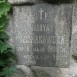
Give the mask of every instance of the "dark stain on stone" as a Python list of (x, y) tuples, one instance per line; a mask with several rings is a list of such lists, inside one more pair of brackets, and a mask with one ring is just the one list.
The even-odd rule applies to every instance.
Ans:
[(66, 4), (71, 3), (75, 0), (42, 0), (43, 2), (51, 4)]
[(16, 4), (11, 4), (14, 6), (26, 6), (24, 5), (28, 6), (31, 6), (35, 4), (36, 3), (26, 2), (28, 3), (24, 3)]

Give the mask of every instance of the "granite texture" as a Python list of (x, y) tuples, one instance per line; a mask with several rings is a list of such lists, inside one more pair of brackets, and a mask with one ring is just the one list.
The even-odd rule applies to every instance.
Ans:
[(18, 71), (11, 77), (73, 77), (71, 76), (70, 75), (70, 71), (69, 73), (70, 69), (68, 68), (63, 68), (49, 67), (41, 67), (33, 66), (31, 67), (23, 65), (17, 65), (17, 67)]
[(72, 23), (72, 31), (71, 44), (71, 50), (72, 52), (70, 53), (75, 54), (77, 53), (77, 5), (73, 5), (73, 10)]
[(57, 48), (56, 61), (56, 65), (59, 66), (63, 66), (68, 67), (70, 63), (70, 42), (71, 30), (72, 24), (71, 26), (72, 18), (72, 5), (60, 5), (58, 9), (57, 13), (54, 20), (56, 25), (56, 34), (55, 32), (57, 39)]
[[(31, 10), (31, 6), (26, 7), (24, 6), (26, 8), (22, 8), (22, 6), (18, 6), (18, 8), (14, 7), (14, 11), (13, 9), (14, 13), (14, 30), (15, 38), (15, 42), (16, 48), (15, 46), (17, 56), (18, 58), (18, 64), (21, 64), (26, 65), (24, 64), (28, 65), (32, 65), (35, 64), (34, 56), (33, 55), (33, 51), (32, 53), (31, 49), (28, 49), (32, 47), (32, 40), (30, 36), (32, 33), (31, 23), (32, 24), (34, 22), (33, 17)], [(22, 11), (23, 9), (23, 13)]]
[[(18, 59), (18, 64), (25, 65), (47, 66), (62, 67), (68, 67), (70, 62), (69, 63), (70, 53), (69, 45), (70, 43), (70, 32), (72, 16), (72, 5), (57, 5), (53, 6), (55, 5), (41, 4), (36, 4), (38, 5), (28, 6), (14, 6), (13, 9), (14, 14), (13, 19), (11, 22), (13, 22), (12, 29), (12, 33), (14, 34), (9, 36), (11, 36), (14, 37), (9, 39), (15, 40), (13, 42), (15, 50), (16, 50), (16, 52)], [(33, 47), (38, 47), (39, 50), (40, 48), (40, 44), (42, 47), (41, 46), (42, 50), (41, 52), (41, 50), (37, 51), (37, 49), (33, 50), (32, 47), (35, 48)], [(35, 36), (39, 36), (37, 35), (43, 36), (41, 37), (41, 41), (38, 41), (38, 38), (40, 37), (35, 38)], [(53, 36), (54, 37), (51, 42), (51, 38), (49, 39), (49, 36)], [(43, 54), (47, 56), (47, 54), (52, 54), (48, 57), (43, 56)], [(47, 39), (50, 40), (47, 42), (42, 40), (47, 40)], [(51, 55), (54, 55), (52, 58)], [(42, 59), (40, 57), (41, 55)], [(45, 36), (44, 38), (43, 35)], [(39, 46), (38, 44), (39, 42)], [(53, 61), (53, 65), (52, 63)], [(43, 11), (45, 12), (42, 12)], [(43, 16), (40, 16), (41, 15)]]
[[(56, 34), (57, 35), (62, 33), (59, 33), (61, 28), (61, 24), (60, 26), (61, 22), (62, 24), (64, 23), (60, 20), (64, 20), (65, 21), (64, 19), (67, 18), (67, 20), (65, 20), (69, 23), (72, 23), (69, 25), (71, 26), (67, 26), (69, 24), (66, 24), (66, 26), (64, 24), (65, 30), (64, 28), (66, 36), (68, 36), (67, 39), (66, 37), (67, 41), (70, 41), (68, 39), (69, 37), (69, 35), (72, 33), (71, 40), (71, 47), (70, 56), (73, 54), (77, 55), (75, 54), (77, 54), (76, 50), (77, 48), (76, 49), (77, 45), (76, 43), (77, 37), (76, 39), (77, 33), (76, 34), (77, 30), (77, 27), (76, 29), (77, 23), (77, 5), (75, 5), (77, 4), (73, 5), (73, 10), (71, 5), (58, 5), (60, 6), (56, 5), (55, 7), (59, 8), (56, 10), (58, 10), (56, 15), (57, 15), (55, 20), (57, 24), (56, 25), (55, 27), (56, 31), (55, 30)], [(70, 65), (68, 68), (64, 68), (50, 67), (42, 67), (32, 66), (32, 68), (27, 67), (29, 66), (24, 66), (24, 64), (16, 67), (18, 68), (22, 68), (19, 73), (18, 75), (18, 73), (13, 76), (16, 77), (32, 77), (32, 76), (34, 77), (32, 73), (32, 70), (30, 69), (32, 69), (38, 74), (40, 75), (38, 77), (44, 76), (46, 74), (42, 73), (45, 74), (43, 76), (38, 72), (42, 72), (41, 73), (43, 72), (40, 70), (42, 70), (48, 73), (49, 74), (48, 77), (50, 76), (53, 77), (77, 77), (77, 63), (72, 59), (74, 58), (70, 57)], [(19, 14), (17, 13), (15, 14), (15, 12), (14, 15), (15, 16), (10, 16), (10, 22), (9, 26), (7, 30), (8, 34), (12, 37), (9, 39), (13, 38), (12, 39), (10, 42), (11, 45), (15, 46), (13, 47), (16, 48), (17, 44), (16, 45), (15, 31), (17, 34), (18, 32), (16, 32), (15, 27), (18, 26), (14, 24), (16, 23), (13, 22), (18, 22), (20, 20), (20, 17), (22, 21), (23, 20), (22, 22), (21, 22), (20, 21), (18, 25), (21, 26), (24, 24), (28, 25), (30, 27), (31, 22), (35, 22), (32, 11), (32, 7), (30, 6), (31, 7), (27, 6), (22, 6), (22, 9), (24, 10), (23, 8), (27, 9), (26, 10), (25, 17), (22, 12), (18, 16), (17, 14)], [(15, 10), (16, 9), (19, 9), (20, 12), (21, 12), (21, 7), (21, 6), (16, 6), (18, 7), (14, 7), (14, 12)], [(66, 50), (70, 51), (68, 49), (69, 46), (68, 45), (70, 42), (68, 42), (66, 43), (65, 41), (66, 45), (65, 43), (66, 46), (67, 44)], [(67, 9), (67, 13), (63, 10), (61, 9), (65, 9), (63, 8), (67, 6), (68, 7)], [(70, 34), (69, 30), (70, 30), (69, 27), (70, 27), (70, 29), (72, 24), (72, 29)], [(19, 18), (16, 20), (14, 20), (16, 15), (17, 15), (17, 17)], [(59, 46), (59, 44), (57, 44), (57, 48), (63, 47), (61, 46)], [(71, 11), (69, 13), (68, 10), (69, 6)], [(27, 19), (25, 19), (25, 21), (26, 23), (24, 23), (24, 17), (25, 18), (29, 18)], [(60, 63), (63, 59), (62, 60), (58, 57), (60, 61)], [(63, 15), (67, 15), (66, 16), (63, 18)], [(60, 15), (60, 19), (58, 21), (58, 19)], [(27, 39), (29, 43), (30, 40)], [(60, 52), (58, 51), (59, 53), (57, 54), (60, 54)], [(19, 60), (21, 61), (21, 57)], [(20, 33), (21, 30), (19, 30)], [(22, 48), (19, 49), (22, 50)], [(18, 52), (17, 50), (16, 54)], [(69, 18), (69, 21), (67, 21), (68, 20)], [(28, 34), (30, 33), (29, 31)], [(17, 12), (18, 10), (16, 10)], [(71, 17), (72, 15), (72, 19)], [(19, 28), (21, 29), (21, 27)], [(11, 33), (10, 31), (11, 29)], [(60, 49), (56, 49), (58, 50)], [(29, 58), (28, 60), (30, 60)], [(31, 62), (30, 64), (32, 64)], [(12, 44), (11, 43), (12, 41)], [(22, 14), (22, 16), (21, 15)], [(20, 24), (21, 23), (21, 25)]]
[(17, 73), (16, 73), (11, 77), (51, 77), (51, 75), (45, 71), (41, 69), (31, 69), (31, 67), (23, 65), (17, 65), (17, 69), (18, 69)]
[(12, 23), (14, 23), (13, 19), (13, 15), (11, 14), (8, 15), (9, 21), (8, 25), (5, 30), (10, 37), (8, 41), (7, 41), (12, 47), (15, 54), (15, 39), (14, 28), (14, 24)]

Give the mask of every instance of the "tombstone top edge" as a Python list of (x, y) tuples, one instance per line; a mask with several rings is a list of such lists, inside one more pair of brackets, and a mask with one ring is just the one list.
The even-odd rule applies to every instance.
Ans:
[[(43, 3), (47, 3), (47, 2), (42, 1), (44, 0), (8, 0), (9, 3), (14, 5), (25, 4), (25, 5), (28, 4), (38, 4)], [(73, 3), (77, 4), (76, 3), (74, 0), (72, 3), (59, 3), (62, 4), (67, 4), (65, 5), (70, 4), (75, 4)], [(58, 4), (54, 3), (48, 3), (49, 4), (50, 4), (54, 5), (52, 4), (57, 5), (59, 4), (57, 3)]]

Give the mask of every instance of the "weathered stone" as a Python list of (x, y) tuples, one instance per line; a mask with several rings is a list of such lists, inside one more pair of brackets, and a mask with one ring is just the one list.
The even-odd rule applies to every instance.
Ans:
[(51, 74), (50, 74), (46, 71), (45, 70), (40, 68), (39, 70), (39, 68), (35, 69), (37, 68), (34, 69), (24, 65), (17, 65), (17, 67), (18, 71), (11, 77), (52, 77)]
[(19, 65), (17, 66), (18, 70), (12, 77), (72, 77), (69, 72), (69, 68), (61, 68), (47, 67), (36, 67), (38, 66), (34, 67), (36, 66), (30, 68), (30, 67), (22, 65)]
[(17, 72), (11, 77), (35, 77), (33, 72), (31, 68), (28, 66), (22, 65), (18, 65), (16, 66), (17, 68)]
[(15, 37), (14, 30), (14, 26), (13, 15), (9, 14), (8, 19), (9, 17), (9, 23), (7, 27), (6, 26), (6, 30), (5, 30), (10, 37), (8, 43), (11, 45), (14, 50), (15, 53)]
[(37, 75), (34, 77), (51, 77), (50, 73), (49, 75), (45, 70), (38, 69), (34, 69), (36, 70), (32, 70), (34, 75)]
[(77, 5), (73, 5), (73, 10), (72, 23), (72, 30), (71, 43), (71, 49), (73, 50), (71, 50), (73, 54), (75, 53), (76, 55), (77, 51)]
[[(35, 64), (35, 62), (32, 50), (28, 49), (31, 48), (32, 46), (31, 39), (32, 41), (31, 37), (28, 37), (32, 34), (32, 30), (31, 25), (34, 20), (33, 21), (32, 11), (31, 13), (31, 8), (29, 5), (28, 7), (24, 6), (23, 7), (22, 9), (22, 6), (17, 6), (19, 7), (14, 7), (14, 30), (15, 38), (15, 42), (16, 48), (15, 46), (17, 55), (19, 62), (18, 60), (18, 64), (25, 65), (26, 64), (27, 65), (31, 65)], [(23, 13), (22, 11), (23, 10)]]
[[(71, 39), (71, 56), (74, 55), (77, 56), (77, 4), (74, 4), (73, 7), (72, 22), (72, 31), (71, 34), (72, 32)], [(73, 59), (72, 57), (71, 57), (70, 62), (70, 77), (76, 77), (77, 75), (77, 64)]]
[[(68, 61), (70, 61), (70, 67), (68, 68), (63, 68), (49, 67), (32, 67), (32, 69), (34, 69), (36, 71), (39, 71), (35, 69), (37, 69), (42, 70), (46, 72), (52, 77), (77, 77), (77, 64), (72, 58)], [(71, 25), (72, 23), (72, 36), (71, 41), (72, 39), (71, 46), (71, 54), (69, 55), (76, 54), (76, 48), (77, 46), (76, 41), (77, 37), (76, 39), (77, 34), (76, 36), (77, 28), (76, 30), (77, 20), (77, 5), (73, 5), (73, 14), (72, 19), (73, 17), (72, 21)], [(16, 22), (20, 20), (16, 20), (12, 18), (15, 16), (10, 16), (10, 24), (9, 22), (10, 26), (8, 26), (7, 32), (11, 37), (12, 38), (9, 38), (13, 40), (10, 40), (10, 44), (15, 48), (16, 48), (16, 40), (15, 42), (16, 38), (15, 40), (15, 35), (18, 35), (14, 33), (16, 32), (14, 30), (16, 29), (14, 29), (16, 25), (14, 25), (14, 20)], [(19, 73), (14, 75), (13, 77), (26, 77), (25, 75), (27, 74), (27, 77), (29, 77), (30, 75), (34, 77), (29, 71), (31, 70), (28, 68), (27, 67), (28, 66), (24, 66), (22, 67), (22, 65), (19, 66), (23, 68), (22, 69), (20, 73), (19, 71)], [(34, 18), (32, 12), (32, 8), (28, 6), (26, 7), (27, 6), (23, 7), (28, 11), (25, 12), (29, 14), (25, 14), (27, 15), (25, 17), (28, 18), (29, 16), (29, 18), (27, 22), (28, 26), (30, 23), (31, 22), (33, 21), (34, 22), (32, 18)], [(56, 14), (58, 17), (59, 19), (59, 15), (61, 17), (63, 11), (61, 12), (62, 11), (57, 11), (57, 14)], [(63, 7), (62, 6), (66, 6), (67, 5), (61, 5), (56, 7), (60, 9), (62, 8), (60, 7), (62, 7), (63, 10)], [(18, 15), (22, 17), (21, 21), (23, 18), (23, 23), (24, 21), (23, 16), (24, 18), (24, 16)], [(59, 29), (60, 28), (59, 26), (59, 23), (55, 24), (58, 25), (59, 28), (55, 28), (55, 29)], [(17, 7), (14, 7), (17, 9), (18, 8), (18, 9), (21, 8), (19, 5), (19, 8)], [(69, 20), (71, 23), (71, 16)], [(68, 13), (68, 17), (69, 15), (68, 10), (66, 14)], [(58, 19), (55, 21), (59, 22)], [(16, 13), (15, 17), (18, 13), (14, 12)], [(59, 34), (57, 32), (56, 30), (56, 34)], [(23, 13), (19, 13), (22, 14), (23, 15)], [(27, 68), (25, 70), (25, 67)], [(36, 73), (40, 74), (38, 72)], [(41, 75), (38, 76), (41, 77)], [(29, 11), (31, 12), (26, 12)], [(61, 20), (63, 19), (62, 17)], [(57, 45), (59, 48), (58, 44)], [(71, 11), (70, 13), (72, 13)], [(23, 69), (23, 73), (22, 71)]]
[(72, 19), (71, 15), (72, 17), (72, 6), (70, 5), (61, 5), (58, 10), (57, 13), (57, 14), (54, 20), (55, 20), (56, 28), (57, 44), (57, 48), (56, 61), (56, 65), (59, 66), (64, 66), (65, 64), (66, 67), (69, 66), (70, 60), (70, 40), (71, 32), (71, 28), (72, 24), (71, 26)]
[[(42, 70), (47, 73), (52, 77), (70, 77), (69, 72), (69, 68), (63, 68), (51, 67), (42, 67), (32, 66), (32, 69), (36, 71), (41, 70)], [(42, 75), (38, 76), (41, 77), (41, 76)], [(37, 73), (38, 73), (38, 72), (37, 71)], [(44, 75), (43, 74), (43, 76), (44, 76)]]
[[(13, 31), (15, 39), (14, 39), (16, 51), (19, 62), (18, 64), (29, 65), (47, 66), (54, 66), (61, 67), (65, 67), (69, 66), (69, 59), (70, 55), (69, 52), (70, 54), (69, 50), (70, 52), (69, 46), (70, 42), (69, 37), (70, 39), (70, 31), (72, 16), (71, 18), (72, 12), (72, 6), (70, 5), (57, 5), (53, 6), (55, 5), (41, 4), (36, 4), (38, 5), (28, 6), (15, 6), (13, 12), (14, 10), (14, 17), (13, 15), (14, 19), (13, 18), (14, 25), (14, 29)], [(42, 43), (42, 45), (40, 44), (36, 44), (36, 42), (38, 42), (35, 38), (36, 35), (43, 35), (43, 34), (46, 36), (41, 38), (45, 40), (49, 39), (48, 38), (48, 36), (55, 36), (53, 40), (52, 41), (49, 40), (47, 41), (50, 41), (47, 45), (47, 42), (44, 41), (45, 44)], [(36, 52), (36, 49), (35, 51), (31, 48), (33, 47), (35, 47), (33, 46), (38, 47), (38, 51), (40, 49), (39, 46), (43, 46), (44, 48), (41, 50), (45, 49), (44, 52), (40, 51), (41, 52)], [(55, 44), (53, 45), (52, 46), (52, 42)], [(51, 56), (52, 54), (53, 56), (53, 57)], [(39, 15), (44, 15), (42, 16)], [(47, 30), (46, 28), (47, 26)], [(34, 32), (33, 30), (34, 28)], [(50, 43), (51, 43), (51, 44), (48, 44)], [(49, 49), (48, 47), (49, 45)], [(52, 51), (51, 49), (52, 47)], [(48, 54), (48, 58), (47, 56)], [(42, 56), (42, 60), (41, 58)], [(39, 31), (40, 30), (42, 31)], [(42, 41), (43, 43), (43, 40)]]
[(43, 1), (39, 0), (8, 0), (9, 3), (13, 4), (17, 4), (28, 3), (41, 3)]

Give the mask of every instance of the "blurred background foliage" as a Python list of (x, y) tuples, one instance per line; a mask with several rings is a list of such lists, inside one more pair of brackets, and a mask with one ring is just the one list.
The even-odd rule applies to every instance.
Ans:
[(12, 48), (6, 41), (8, 41), (9, 37), (5, 31), (5, 28), (8, 24), (8, 13), (11, 7), (11, 5), (7, 2), (5, 1), (7, 0), (0, 0), (0, 77), (11, 76), (16, 70), (15, 65), (12, 63), (16, 61), (16, 57), (15, 56), (12, 52), (13, 49)]

